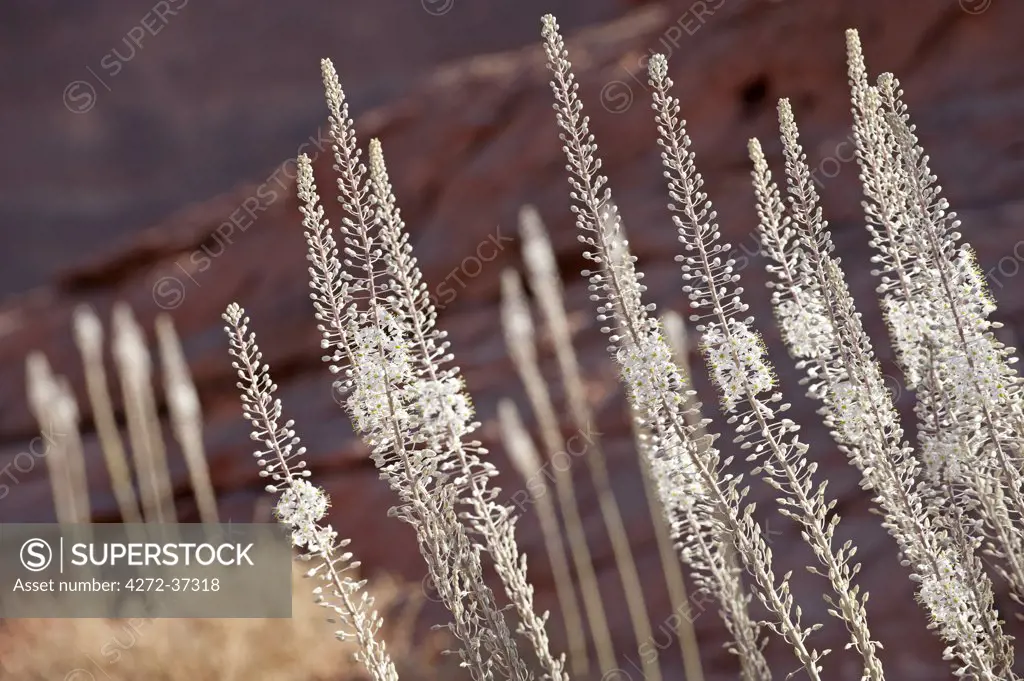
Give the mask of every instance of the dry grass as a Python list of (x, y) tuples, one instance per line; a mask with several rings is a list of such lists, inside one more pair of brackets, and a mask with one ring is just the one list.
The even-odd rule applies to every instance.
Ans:
[[(0, 678), (21, 681), (226, 681), (256, 679), (263, 681), (332, 681), (365, 678), (365, 672), (351, 657), (354, 646), (334, 640), (332, 625), (325, 621), (325, 611), (313, 603), (310, 582), (302, 578), (303, 564), (297, 562), (293, 583), (293, 619), (123, 619), (8, 620), (0, 631)], [(414, 642), (410, 633), (423, 598), (418, 585), (399, 584), (387, 579), (376, 579), (371, 583), (378, 606), (389, 614), (386, 638), (404, 679), (426, 678), (456, 670), (441, 670), (440, 650), (444, 645), (440, 634)]]

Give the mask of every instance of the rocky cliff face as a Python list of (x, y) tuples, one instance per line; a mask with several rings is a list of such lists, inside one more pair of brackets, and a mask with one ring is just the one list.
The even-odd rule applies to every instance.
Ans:
[(613, 18), (623, 8), (620, 0), (532, 0), (484, 5), (462, 0), (311, 0), (300, 7), (273, 4), (257, 7), (235, 0), (175, 0), (87, 2), (71, 6), (47, 0), (11, 0), (0, 12), (0, 60), (13, 66), (0, 75), (4, 106), (0, 108), (0, 144), (11, 162), (0, 169), (0, 219), (20, 257), (0, 259), (0, 294), (23, 291), (47, 281), (59, 268), (105, 251), (106, 245), (158, 221), (182, 206), (229, 190), (241, 180), (265, 176), (324, 121), (322, 100), (308, 96), (320, 87), (318, 59), (329, 55), (346, 76), (346, 86), (355, 112), (393, 101), (440, 63), (534, 43), (538, 15), (553, 11), (572, 29)]
[[(839, 501), (840, 535), (858, 543), (873, 632), (883, 643), (891, 679), (947, 679), (938, 641), (926, 631), (892, 541), (881, 529), (855, 474), (832, 444), (797, 384), (798, 375), (772, 327), (762, 265), (752, 232), (755, 221), (745, 141), (759, 136), (777, 173), (782, 171), (774, 108), (778, 96), (792, 99), (852, 290), (859, 301), (907, 425), (912, 424), (912, 396), (903, 393), (876, 309), (851, 147), (842, 29), (860, 28), (872, 72), (893, 71), (900, 77), (925, 147), (988, 277), (1011, 346), (1024, 323), (1018, 271), (1024, 258), (1024, 204), (1018, 196), (1024, 177), (1024, 77), (1018, 67), (1024, 55), (1017, 35), (1024, 11), (1019, 3), (928, 0), (916, 2), (708, 2), (655, 4), (571, 37), (569, 46), (607, 172), (655, 303), (682, 311), (674, 231), (667, 216), (643, 63), (650, 51), (667, 52), (698, 160), (727, 238), (738, 249), (752, 308), (815, 457)], [(352, 539), (368, 570), (395, 570), (414, 580), (424, 575), (410, 531), (385, 515), (392, 500), (334, 400), (308, 303), (303, 241), (292, 183), (294, 160), (207, 202), (192, 205), (88, 264), (65, 268), (44, 287), (0, 308), (0, 465), (11, 467), (35, 432), (23, 398), (23, 356), (37, 347), (84, 392), (68, 325), (71, 309), (85, 300), (106, 314), (113, 299), (129, 300), (146, 325), (162, 309), (171, 310), (182, 334), (207, 416), (207, 448), (224, 515), (247, 520), (260, 492), (221, 331), (220, 313), (231, 300), (246, 306), (284, 401), (310, 451), (314, 473), (334, 496), (333, 523)], [(552, 233), (577, 327), (576, 339), (612, 462), (613, 477), (644, 579), (655, 631), (670, 615), (621, 397), (586, 295), (541, 51), (531, 48), (456, 62), (426, 75), (396, 100), (357, 118), (360, 139), (381, 138), (406, 222), (430, 287), (445, 305), (441, 316), (484, 423), (482, 436), (507, 471), (494, 420), (496, 401), (507, 395), (526, 405), (500, 337), (497, 306), (499, 272), (520, 263), (514, 220), (522, 203), (536, 204)], [(583, 465), (573, 468), (626, 676), (639, 679), (632, 639), (611, 554)], [(796, 595), (809, 621), (827, 621), (817, 579), (801, 570), (812, 559), (788, 522), (769, 511), (771, 492), (756, 484), (753, 491), (781, 570), (795, 569)], [(44, 520), (52, 515), (43, 465), (32, 465), (0, 502), (3, 521)], [(695, 620), (711, 680), (736, 678), (736, 665), (719, 649), (725, 634), (711, 607)], [(520, 528), (541, 607), (557, 608), (536, 520), (528, 510)], [(844, 655), (842, 628), (829, 626), (814, 643), (833, 650), (830, 679), (857, 679), (856, 665)], [(102, 520), (115, 514), (94, 436), (88, 440), (94, 503)], [(332, 188), (330, 151), (313, 128), (301, 151), (314, 155), (319, 187)], [(797, 667), (786, 649), (775, 643), (768, 650), (779, 677)], [(191, 512), (184, 467), (175, 467), (183, 514)], [(678, 652), (671, 645), (661, 653), (665, 668), (681, 678)], [(289, 97), (320, 107), (318, 86)], [(510, 472), (499, 481), (510, 495), (521, 486)], [(700, 374), (697, 380), (712, 416), (714, 400)]]

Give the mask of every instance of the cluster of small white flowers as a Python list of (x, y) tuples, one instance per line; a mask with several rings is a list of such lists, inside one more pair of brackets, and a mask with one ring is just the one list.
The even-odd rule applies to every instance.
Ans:
[(957, 292), (961, 299), (970, 303), (972, 308), (972, 313), (984, 319), (997, 308), (985, 282), (984, 275), (977, 262), (976, 255), (971, 247), (964, 245), (959, 250), (953, 262), (955, 270)]
[[(920, 300), (913, 311), (908, 302), (889, 297), (882, 302), (892, 334), (893, 344), (905, 369), (908, 387), (916, 389), (923, 379), (924, 373), (932, 369), (936, 370), (946, 392), (964, 404), (973, 404), (985, 399), (994, 405), (1009, 398), (1008, 387), (1001, 366), (1004, 360), (991, 338), (981, 330), (988, 323), (983, 319), (989, 310), (987, 299), (980, 294), (971, 298), (973, 304), (964, 316), (969, 322), (964, 331), (968, 339), (967, 351), (963, 353), (963, 345), (948, 305), (941, 301)], [(968, 289), (977, 291), (976, 275), (968, 268), (962, 272), (961, 284)], [(930, 357), (929, 348), (934, 348)]]
[(934, 623), (943, 629), (949, 631), (971, 631), (975, 628), (971, 618), (970, 591), (967, 581), (958, 561), (951, 560), (944, 552), (935, 558), (937, 569), (922, 580), (918, 595), (927, 608)]
[(987, 336), (979, 336), (971, 340), (966, 354), (955, 352), (949, 347), (944, 348), (940, 372), (944, 386), (954, 399), (964, 404), (974, 404), (986, 399), (990, 404), (998, 404), (1002, 401), (1009, 399), (1008, 385), (1001, 374), (1000, 365), (1002, 359)]
[(652, 477), (659, 489), (660, 498), (669, 509), (687, 512), (692, 511), (696, 502), (704, 497), (707, 491), (702, 483), (697, 469), (693, 461), (687, 456), (666, 456), (661, 453), (668, 451), (685, 451), (680, 444), (671, 444), (667, 446), (658, 446), (657, 437), (648, 437), (656, 448), (655, 455), (650, 458)]
[(952, 482), (960, 480), (963, 473), (963, 467), (964, 463), (961, 449), (956, 434), (947, 430), (943, 430), (937, 434), (922, 433), (919, 437), (920, 449), (920, 459), (924, 467), (924, 473), (931, 482), (936, 483), (944, 480)]
[(723, 401), (727, 410), (732, 410), (742, 398), (748, 396), (747, 386), (751, 397), (771, 388), (774, 383), (774, 375), (764, 360), (764, 346), (759, 336), (746, 325), (730, 318), (728, 332), (717, 322), (709, 323), (703, 337), (703, 344), (709, 367), (715, 382), (721, 388)]
[(297, 479), (285, 490), (279, 500), (275, 510), (276, 517), (282, 522), (289, 525), (318, 522), (324, 517), (329, 507), (329, 498), (323, 490), (304, 479)]
[(465, 391), (463, 381), (454, 376), (443, 376), (436, 380), (415, 380), (403, 389), (403, 400), (410, 410), (414, 413), (421, 428), (429, 429), (434, 434), (433, 439), (441, 442), (446, 437), (460, 438), (472, 430), (473, 409), (469, 395)]
[(925, 349), (925, 341), (930, 332), (926, 315), (912, 313), (907, 302), (890, 297), (883, 300), (882, 304), (891, 334), (893, 346), (903, 365), (908, 388), (912, 389), (920, 383), (927, 360)]
[(375, 311), (380, 321), (380, 326), (371, 324), (359, 325), (355, 320), (351, 323), (352, 361), (346, 370), (352, 388), (347, 402), (357, 429), (363, 433), (372, 433), (380, 429), (391, 412), (392, 407), (401, 414), (405, 413), (401, 404), (389, 404), (392, 394), (413, 377), (413, 369), (409, 350), (402, 337), (402, 330), (395, 316), (383, 308), (379, 308)]
[(330, 525), (322, 527), (317, 524), (325, 517), (329, 506), (329, 498), (322, 488), (315, 486), (303, 478), (296, 478), (283, 492), (275, 508), (275, 515), (278, 520), (292, 529), (292, 544), (297, 547), (306, 547), (311, 553), (328, 549), (333, 546), (337, 536)]
[(819, 295), (800, 295), (799, 300), (787, 300), (780, 303), (777, 309), (781, 328), (791, 351), (796, 358), (816, 358), (831, 350), (833, 333), (831, 322), (825, 312), (824, 305)]
[[(912, 311), (908, 303), (891, 298), (884, 300), (883, 304), (892, 333), (894, 346), (904, 367), (908, 386), (913, 389), (920, 385), (924, 374), (930, 367), (937, 370), (945, 391), (954, 399), (965, 405), (987, 400), (994, 405), (1009, 398), (1008, 385), (1001, 367), (1004, 359), (988, 335), (975, 330), (986, 323), (980, 314), (973, 314), (988, 309), (984, 297), (978, 295), (973, 311), (967, 314), (975, 323), (964, 330), (969, 339), (966, 354), (947, 305), (938, 304), (931, 313), (920, 309)], [(968, 270), (964, 275), (967, 282), (975, 276)], [(928, 347), (934, 348), (934, 356), (929, 357)], [(966, 283), (969, 288), (974, 288), (975, 284)]]
[(635, 407), (643, 412), (645, 416), (658, 413), (664, 396), (674, 393), (683, 383), (674, 361), (672, 351), (662, 334), (656, 330), (645, 335), (638, 344), (623, 344), (617, 351), (617, 358), (627, 390), (633, 398)]
[(829, 396), (835, 415), (835, 425), (844, 439), (852, 443), (861, 443), (869, 433), (871, 423), (864, 411), (865, 405), (863, 391), (858, 388), (848, 381), (841, 381), (833, 386), (833, 389)]

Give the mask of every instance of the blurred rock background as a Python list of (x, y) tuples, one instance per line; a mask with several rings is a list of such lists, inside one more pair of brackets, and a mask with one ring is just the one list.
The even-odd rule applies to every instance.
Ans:
[[(484, 423), (482, 434), (506, 471), (494, 418), (497, 399), (508, 395), (525, 404), (501, 337), (497, 306), (500, 271), (520, 264), (515, 218), (522, 203), (535, 203), (551, 231), (578, 328), (577, 340), (611, 457), (616, 488), (645, 581), (654, 629), (670, 615), (621, 397), (586, 297), (539, 38), (540, 14), (559, 16), (617, 201), (655, 303), (683, 311), (674, 231), (667, 217), (644, 65), (650, 51), (666, 52), (709, 193), (738, 258), (757, 319), (813, 451), (839, 500), (840, 534), (859, 544), (871, 623), (892, 679), (947, 679), (938, 640), (926, 631), (892, 541), (881, 529), (852, 470), (824, 432), (773, 327), (756, 240), (746, 141), (759, 136), (776, 173), (782, 172), (774, 105), (782, 95), (792, 100), (843, 263), (909, 427), (913, 396), (903, 394), (875, 301), (850, 132), (843, 29), (859, 28), (872, 74), (892, 70), (901, 80), (923, 143), (987, 275), (1011, 346), (1024, 328), (1021, 267), (1024, 260), (1024, 51), (1019, 40), (1024, 5), (1006, 0), (861, 0), (701, 0), (478, 3), (465, 0), (307, 0), (298, 9), (284, 4), (170, 0), (153, 4), (14, 0), (0, 10), (0, 146), (0, 434), (0, 522), (49, 521), (53, 508), (43, 464), (11, 466), (38, 432), (24, 401), (24, 357), (37, 347), (81, 389), (82, 374), (68, 324), (74, 305), (89, 301), (105, 318), (114, 300), (128, 300), (147, 329), (156, 313), (171, 310), (184, 343), (207, 419), (206, 445), (223, 517), (248, 521), (262, 493), (240, 412), (219, 315), (235, 299), (248, 309), (285, 403), (309, 449), (316, 477), (334, 496), (333, 519), (370, 571), (396, 572), (415, 582), (424, 574), (410, 530), (385, 515), (392, 500), (333, 398), (308, 300), (303, 243), (292, 183), (297, 152), (313, 155), (322, 192), (333, 187), (318, 59), (333, 58), (349, 96), (361, 142), (380, 136), (406, 222), (430, 286), (446, 304), (441, 316)], [(574, 468), (624, 673), (639, 681), (633, 639), (606, 536), (582, 465)], [(769, 509), (770, 490), (753, 486), (780, 569), (797, 568), (796, 593), (809, 621), (827, 621), (817, 579), (801, 572), (811, 558), (788, 522)], [(709, 679), (735, 679), (737, 667), (720, 648), (725, 633), (711, 608), (695, 620)], [(528, 511), (519, 530), (541, 607), (557, 608), (536, 519)], [(86, 441), (97, 520), (117, 519), (95, 437)], [(859, 678), (842, 651), (842, 628), (829, 626), (815, 644), (833, 649), (833, 679)], [(780, 677), (796, 668), (787, 650), (774, 643), (768, 651)], [(682, 678), (674, 644), (660, 652), (667, 678)], [(193, 513), (183, 464), (177, 465), (181, 514)], [(714, 417), (714, 401), (698, 363), (697, 382)], [(521, 485), (510, 471), (501, 481), (509, 495)], [(1002, 598), (1010, 622), (1018, 610)], [(427, 608), (425, 625), (442, 614)], [(445, 281), (456, 296), (439, 293)]]

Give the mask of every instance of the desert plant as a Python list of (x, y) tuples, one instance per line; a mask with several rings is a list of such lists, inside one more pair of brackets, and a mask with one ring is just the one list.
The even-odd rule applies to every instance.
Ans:
[(143, 515), (146, 522), (173, 523), (176, 519), (171, 481), (164, 442), (152, 387), (152, 362), (143, 331), (130, 308), (124, 302), (114, 306), (112, 320), (113, 330), (112, 349), (119, 376), (134, 464), (138, 476)]
[[(992, 605), (992, 586), (973, 551), (982, 538), (972, 521), (918, 477), (919, 465), (903, 441), (897, 416), (835, 258), (787, 101), (779, 102), (792, 217), (786, 216), (757, 141), (750, 144), (763, 241), (778, 277), (772, 301), (791, 352), (809, 372), (812, 396), (824, 401), (825, 420), (872, 492), (919, 588), (918, 596), (957, 665), (953, 673), (974, 678), (1012, 678), (1012, 649)], [(968, 252), (952, 247), (959, 235), (909, 126), (892, 76), (883, 76), (876, 91), (865, 88), (855, 33), (850, 33), (851, 73), (862, 163), (876, 165), (864, 173), (867, 195), (888, 204), (874, 209), (873, 242), (894, 277), (883, 278), (882, 292), (902, 285), (907, 300), (917, 302), (925, 328), (910, 328), (911, 320), (890, 321), (903, 344), (902, 352), (924, 360), (908, 368), (938, 375), (937, 387), (969, 395), (964, 420), (983, 425), (989, 438), (978, 443), (989, 479), (999, 480), (1009, 500), (988, 523), (1002, 544), (989, 550), (1003, 558), (1015, 551), (1008, 525), (1019, 493), (1018, 442), (1021, 380), (1008, 368), (1010, 352), (996, 342), (984, 317), (993, 309)], [(787, 640), (810, 678), (821, 678), (823, 653), (807, 647), (806, 640), (820, 625), (803, 627), (789, 592), (788, 578), (775, 580), (770, 553), (752, 520), (737, 478), (727, 473), (713, 446), (700, 452), (683, 417), (686, 384), (667, 357), (659, 326), (651, 320), (634, 258), (617, 256), (611, 246), (619, 225), (564, 47), (554, 18), (547, 16), (543, 31), (581, 241), (599, 269), (587, 273), (600, 320), (615, 320), (617, 328), (605, 326), (635, 409), (658, 446), (648, 449), (666, 499), (688, 485), (689, 496), (675, 524), (683, 556), (696, 572), (715, 577), (714, 564), (692, 560), (694, 545), (709, 535), (719, 553), (730, 542), (738, 551), (759, 598), (772, 615), (771, 629)], [(851, 543), (834, 550), (832, 540), (837, 520), (822, 483), (812, 483), (817, 464), (807, 462), (793, 422), (775, 415), (788, 407), (773, 389), (773, 373), (749, 319), (734, 316), (746, 312), (727, 244), (720, 243), (715, 214), (702, 189), (677, 102), (671, 95), (665, 57), (650, 58), (650, 83), (674, 221), (684, 246), (683, 277), (712, 377), (743, 448), (752, 447), (756, 470), (779, 494), (780, 512), (803, 525), (803, 535), (824, 567), (833, 593), (826, 596), (831, 614), (843, 620), (864, 663), (864, 679), (884, 678), (866, 620), (865, 596), (851, 581), (858, 571)], [(962, 361), (936, 352), (944, 337), (955, 333), (975, 344), (955, 346)], [(744, 609), (729, 602), (721, 579), (718, 594), (727, 622)], [(956, 418), (939, 418), (944, 435), (956, 438)], [(751, 653), (748, 642), (737, 636), (736, 649), (742, 657)], [(743, 666), (748, 679), (766, 671)]]
[[(565, 46), (553, 16), (544, 17), (543, 32), (561, 136), (571, 174), (569, 180), (581, 240), (588, 248), (583, 255), (599, 269), (585, 271), (600, 322), (613, 321), (616, 326), (602, 326), (611, 343), (609, 350), (621, 367), (630, 402), (654, 442), (647, 448), (665, 507), (671, 512), (682, 556), (719, 599), (724, 621), (733, 633), (746, 678), (767, 678), (770, 674), (761, 652), (760, 628), (750, 619), (738, 571), (722, 569), (723, 544), (735, 545), (746, 568), (754, 575), (757, 596), (775, 617), (776, 631), (784, 636), (811, 679), (819, 679), (821, 653), (807, 647), (805, 641), (815, 627), (805, 628), (794, 610), (788, 580), (779, 581), (772, 570), (770, 550), (736, 477), (727, 472), (716, 446), (697, 447), (693, 429), (684, 418), (688, 389), (676, 367), (656, 319), (650, 316), (655, 306), (642, 302), (643, 286), (632, 255), (616, 255), (612, 244), (620, 226), (605, 176), (597, 174), (601, 166), (578, 93)], [(771, 375), (752, 340), (736, 349), (749, 355), (749, 362), (720, 377), (730, 407), (745, 392), (756, 393), (771, 387)], [(753, 385), (740, 385), (741, 376)]]
[[(113, 310), (115, 331), (112, 347), (121, 375), (128, 429), (132, 436), (132, 449), (150, 522), (172, 519), (174, 501), (152, 383), (149, 353), (143, 333), (127, 305), (118, 302)], [(26, 374), (30, 407), (48, 445), (47, 458), (55, 507), (59, 522), (89, 523), (91, 515), (78, 403), (68, 379), (54, 374), (44, 354), (37, 351), (28, 357)], [(104, 370), (103, 327), (92, 308), (82, 305), (73, 312), (74, 340), (81, 354), (89, 403), (115, 498), (124, 523), (142, 522), (130, 465), (125, 454)], [(193, 424), (186, 453), (193, 476), (193, 487), (206, 522), (216, 522), (215, 503), (201, 440), (198, 399), (179, 346), (169, 317), (157, 321), (164, 364), (164, 380), (170, 394), (172, 417), (177, 423), (183, 402), (191, 395)]]
[[(535, 330), (519, 277), (513, 270), (507, 270), (502, 276), (502, 318), (507, 348), (526, 391), (530, 403), (540, 427), (541, 438), (550, 461), (564, 449), (565, 441), (561, 433), (555, 408), (547, 385), (540, 370), (535, 343)], [(603, 674), (609, 673), (616, 668), (614, 649), (607, 618), (573, 485), (570, 466), (554, 467), (555, 490), (566, 529), (567, 538), (582, 593), (584, 607), (597, 652), (598, 662)], [(592, 429), (592, 422), (588, 421), (581, 432), (589, 433)]]
[[(611, 540), (644, 665), (644, 676), (650, 681), (656, 677), (649, 672), (658, 668), (657, 656), (644, 652), (652, 639), (638, 575), (617, 502), (611, 487), (607, 463), (600, 436), (593, 427), (595, 420), (588, 399), (572, 338), (554, 251), (538, 211), (533, 206), (524, 206), (520, 211), (519, 220), (523, 260), (537, 305), (540, 309), (554, 348), (569, 410), (578, 432), (588, 433), (585, 458)], [(672, 608), (678, 619), (677, 631), (680, 641), (687, 678), (696, 681), (703, 678), (690, 612), (687, 591), (657, 496), (646, 465), (640, 465)], [(524, 319), (523, 329), (514, 333), (506, 320), (506, 335), (513, 355), (528, 393), (537, 394), (540, 399), (531, 399), (535, 409), (545, 410), (537, 415), (537, 421), (543, 424), (558, 423), (551, 400), (544, 397), (546, 390), (530, 389), (529, 382), (540, 383), (535, 353), (531, 351), (533, 331), (528, 318), (528, 307), (513, 276), (505, 275), (503, 279), (503, 318), (507, 320)], [(549, 424), (541, 430), (552, 430)]]
[[(120, 374), (125, 417), (140, 491), (137, 495), (131, 467), (122, 440), (104, 368), (104, 329), (96, 313), (84, 304), (73, 312), (74, 339), (82, 359), (89, 405), (113, 492), (123, 523), (166, 522), (175, 519), (173, 491), (159, 416), (149, 349), (142, 328), (125, 302), (114, 305), (111, 349)], [(78, 402), (67, 379), (54, 374), (45, 356), (37, 351), (28, 357), (26, 374), (30, 408), (48, 444), (47, 458), (55, 507), (60, 522), (88, 523), (91, 519)], [(217, 523), (216, 499), (202, 442), (202, 408), (170, 316), (160, 315), (156, 322), (163, 380), (172, 429), (184, 455), (202, 522)], [(143, 512), (138, 505), (140, 496), (144, 503)]]
[[(259, 677), (269, 679), (328, 681), (353, 670), (349, 658), (363, 659), (364, 648), (369, 650), (374, 680), (398, 678), (381, 645), (369, 634), (382, 624), (370, 609), (381, 596), (400, 622), (414, 619), (419, 604), (410, 587), (381, 579), (372, 584), (373, 598), (365, 582), (352, 576), (359, 566), (347, 553), (332, 554), (332, 565), (325, 564), (322, 552), (313, 568), (299, 560), (293, 567), (293, 603), (291, 619), (159, 620), (140, 618), (117, 620), (83, 619), (5, 622), (0, 632), (0, 677), (23, 679), (67, 678), (160, 679)], [(66, 378), (55, 374), (41, 351), (28, 356), (26, 370), (29, 405), (48, 444), (46, 458), (58, 522), (87, 524), (91, 519), (76, 399)], [(160, 315), (155, 324), (172, 428), (185, 456), (201, 521), (217, 523), (216, 500), (202, 443), (201, 410), (188, 367), (170, 316)], [(124, 522), (141, 522), (131, 470), (124, 451), (104, 370), (103, 326), (93, 309), (83, 305), (74, 311), (74, 335), (81, 354), (92, 412), (113, 492)], [(394, 628), (389, 632), (399, 643), (399, 664), (409, 678), (418, 678), (421, 668), (438, 663), (426, 641), (413, 645), (412, 637)], [(321, 503), (320, 495), (301, 483), (276, 500), (276, 516), (295, 525), (301, 509), (295, 501)], [(338, 648), (320, 645), (333, 633), (317, 604), (332, 608), (342, 624), (353, 619), (363, 637), (350, 640), (347, 629), (333, 632), (346, 643)], [(319, 598), (300, 597), (312, 575), (328, 583), (315, 589)], [(163, 507), (174, 504), (167, 481), (160, 484), (162, 497), (151, 501)], [(149, 393), (145, 400), (156, 400), (151, 382), (136, 387)], [(308, 527), (292, 528), (301, 538), (318, 531)], [(398, 612), (397, 603), (410, 600), (406, 613)], [(318, 551), (314, 550), (298, 556), (310, 561)], [(268, 387), (266, 382), (256, 381), (255, 390)], [(141, 333), (129, 340), (144, 343)], [(146, 348), (135, 345), (136, 355)]]
[(155, 326), (160, 352), (166, 399), (173, 433), (182, 451), (190, 477), (200, 518), (204, 523), (215, 524), (219, 522), (216, 499), (203, 446), (203, 430), (201, 405), (186, 362), (182, 348), (170, 316), (163, 314), (156, 318)]
[[(773, 299), (791, 353), (808, 372), (811, 395), (825, 403), (825, 422), (863, 476), (863, 485), (872, 491), (886, 518), (885, 525), (897, 541), (914, 580), (921, 583), (919, 597), (932, 617), (933, 625), (964, 665), (958, 672), (972, 672), (985, 679), (1008, 673), (1013, 655), (992, 605), (992, 587), (969, 541), (959, 543), (946, 514), (938, 514), (918, 480), (920, 465), (905, 442), (896, 412), (836, 259), (830, 255), (833, 248), (796, 137), (796, 131), (787, 102), (780, 105), (780, 123), (787, 160), (794, 228), (782, 212), (782, 206), (757, 142), (750, 143), (765, 251), (777, 264), (770, 267), (780, 281), (774, 283)], [(979, 639), (975, 629), (982, 628), (987, 634)]]
[(362, 163), (342, 87), (330, 60), (321, 61), (338, 179), (339, 201), (347, 216), (341, 222), (344, 259), (339, 260), (337, 247), (317, 195), (311, 163), (306, 155), (299, 158), (299, 195), (309, 249), (311, 298), (331, 370), (346, 377), (340, 384), (352, 423), (371, 448), (372, 459), (401, 502), (391, 512), (412, 526), (439, 597), (452, 614), (450, 629), (460, 643), (460, 657), (475, 679), (532, 677), (492, 592), (483, 577), (482, 554), (489, 555), (519, 618), (520, 630), (529, 641), (545, 674), (556, 681), (565, 678), (564, 658), (551, 655), (545, 629), (546, 615), (538, 616), (533, 610), (533, 589), (526, 577), (526, 564), (513, 538), (516, 521), (511, 508), (495, 501), (499, 490), (486, 484), (497, 472), (479, 441), (468, 439), (480, 425), (472, 420), (472, 408), (458, 369), (445, 366), (452, 358), (409, 243), (385, 167), (380, 143), (373, 139), (369, 148), (369, 173)]
[[(763, 254), (769, 259), (774, 317), (833, 438), (857, 469), (898, 548), (956, 677), (1013, 680), (1013, 648), (993, 603), (993, 585), (976, 552), (981, 546), (1001, 561), (1000, 571), (1021, 597), (1024, 495), (1020, 467), (1024, 417), (1022, 381), (1012, 368), (1012, 351), (996, 341), (988, 316), (994, 309), (968, 248), (956, 245), (960, 236), (914, 134), (896, 80), (886, 73), (869, 87), (857, 36), (848, 36), (855, 130), (885, 311), (902, 367), (919, 396), (919, 450), (909, 445), (834, 251), (788, 101), (778, 104), (787, 196), (784, 202), (758, 141), (748, 143)], [(515, 538), (516, 516), (487, 481), (498, 472), (472, 434), (478, 428), (460, 372), (454, 367), (396, 204), (378, 141), (369, 143), (369, 167), (363, 166), (342, 90), (331, 62), (322, 61), (343, 217), (339, 248), (324, 217), (308, 157), (298, 158), (298, 182), (315, 318), (354, 427), (370, 447), (373, 461), (401, 502), (391, 512), (413, 527), (431, 578), (448, 610), (463, 666), (479, 681), (496, 678), (526, 681), (534, 677), (484, 576), (483, 556), (490, 557), (545, 678), (567, 681), (563, 658), (552, 653)], [(762, 651), (770, 631), (786, 643), (810, 679), (829, 678), (811, 636), (824, 624), (805, 622), (791, 592), (789, 573), (780, 577), (744, 482), (701, 413), (682, 358), (674, 355), (621, 229), (557, 21), (546, 15), (542, 30), (579, 237), (594, 268), (583, 273), (626, 389), (641, 455), (677, 548), (698, 587), (716, 597), (745, 681), (773, 678)], [(724, 243), (699, 173), (663, 55), (649, 60), (649, 80), (671, 212), (684, 251), (678, 258), (701, 349), (729, 425), (756, 474), (774, 489), (780, 513), (796, 522), (819, 563), (807, 568), (824, 578), (828, 613), (843, 624), (866, 681), (886, 677), (868, 623), (867, 594), (859, 590), (853, 543), (833, 546), (838, 516), (778, 389), (772, 366), (748, 312), (729, 245)], [(275, 491), (284, 494), (278, 513), (332, 571), (334, 532), (314, 524), (325, 515), (326, 497), (307, 482), (291, 423), (279, 424), (281, 405), (239, 307), (232, 305), (226, 313), (247, 414), (265, 448), (257, 452)], [(550, 450), (562, 439), (534, 356), (532, 323), (515, 275), (505, 275), (507, 329)], [(347, 599), (362, 586), (329, 578), (371, 675), (394, 679), (394, 669), (376, 638), (378, 619)], [(564, 312), (550, 312), (574, 419), (589, 422), (574, 359), (566, 349)], [(538, 467), (516, 416), (504, 405), (501, 413), (511, 449), (526, 472)], [(762, 623), (749, 610), (753, 596), (769, 612)], [(607, 488), (600, 467), (594, 485)]]
[(991, 331), (1002, 326), (988, 319), (995, 307), (969, 245), (960, 245), (959, 222), (945, 200), (915, 135), (898, 81), (889, 73), (879, 75), (876, 86), (869, 86), (858, 34), (849, 30), (847, 41), (857, 157), (864, 175), (865, 213), (881, 281), (879, 291), (899, 363), (909, 388), (916, 391), (920, 458), (933, 493), (932, 501), (983, 520), (983, 525), (965, 530), (968, 537), (986, 540), (988, 553), (996, 558), (998, 572), (1007, 580), (1018, 603), (1024, 593), (1024, 529), (1019, 521), (1024, 513), (1024, 479), (1021, 474), (1024, 433), (1021, 379), (1011, 365), (1017, 361), (1012, 348), (1005, 348)]
[(504, 398), (498, 405), (498, 415), (503, 443), (511, 463), (520, 474), (537, 510), (548, 558), (550, 562), (565, 629), (570, 661), (576, 674), (584, 675), (588, 673), (587, 643), (582, 619), (555, 507), (551, 500), (543, 464), (530, 435), (522, 421), (514, 402)]
[(679, 117), (679, 102), (668, 93), (667, 60), (656, 55), (651, 61), (650, 72), (663, 161), (676, 224), (687, 255), (682, 256), (684, 287), (694, 309), (710, 309), (709, 313), (693, 315), (703, 333), (703, 348), (713, 379), (722, 392), (725, 409), (731, 422), (740, 421), (736, 429), (742, 447), (755, 449), (747, 461), (759, 461), (756, 470), (779, 494), (780, 513), (802, 524), (805, 539), (825, 569), (834, 595), (825, 596), (834, 614), (842, 619), (852, 635), (851, 643), (863, 657), (866, 678), (883, 679), (883, 670), (867, 625), (864, 601), (852, 579), (860, 566), (849, 564), (853, 554), (850, 543), (837, 550), (832, 543), (839, 516), (827, 517), (836, 503), (825, 497), (825, 483), (813, 481), (817, 465), (804, 457), (808, 447), (800, 442), (796, 433), (800, 427), (789, 419), (778, 417), (789, 405), (769, 406), (782, 400), (781, 392), (773, 391), (772, 368), (763, 354), (764, 346), (753, 334), (751, 316), (741, 321), (735, 315), (749, 310), (742, 300), (743, 288), (731, 286), (740, 280), (733, 272), (734, 259), (720, 257), (728, 252), (728, 245), (719, 243), (720, 236), (711, 204), (700, 190), (704, 182), (695, 167), (683, 121)]
[(234, 367), (238, 375), (243, 412), (252, 425), (252, 439), (264, 446), (253, 453), (261, 467), (260, 476), (268, 479), (267, 492), (280, 495), (275, 510), (278, 520), (289, 528), (292, 544), (305, 550), (301, 557), (316, 563), (305, 575), (325, 583), (313, 589), (318, 604), (334, 612), (344, 627), (335, 632), (340, 640), (354, 640), (358, 647), (356, 656), (374, 681), (397, 681), (398, 675), (390, 656), (376, 635), (383, 623), (365, 586), (365, 580), (356, 580), (349, 574), (360, 566), (345, 549), (351, 540), (339, 540), (332, 526), (321, 524), (329, 505), (327, 493), (307, 480), (310, 473), (302, 456), (305, 450), (295, 432), (293, 420), (281, 422), (283, 408), (280, 400), (272, 397), (277, 387), (271, 379), (268, 366), (264, 363), (253, 333), (248, 330), (248, 319), (240, 307), (233, 305), (224, 314)]
[(83, 305), (75, 309), (73, 320), (75, 341), (81, 355), (90, 407), (114, 494), (122, 520), (126, 523), (139, 523), (143, 520), (134, 486), (132, 482), (131, 469), (118, 428), (113, 405), (109, 390), (103, 356), (103, 344), (104, 334), (102, 324), (93, 309)]

